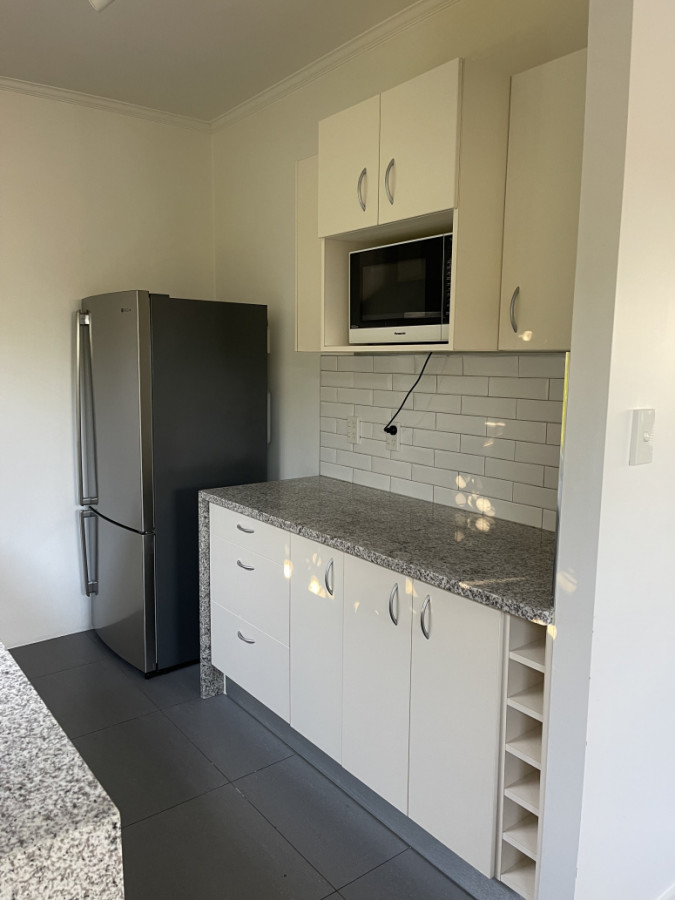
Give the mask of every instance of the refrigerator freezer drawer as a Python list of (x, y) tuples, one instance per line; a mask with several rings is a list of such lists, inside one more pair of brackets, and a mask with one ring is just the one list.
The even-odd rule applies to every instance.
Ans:
[(131, 664), (146, 673), (156, 670), (154, 595), (154, 536), (140, 534), (112, 523), (96, 515), (95, 570), (98, 591), (92, 595), (92, 625), (103, 641), (116, 653)]
[(290, 571), (288, 567), (271, 562), (247, 549), (242, 549), (212, 534), (210, 552), (210, 580), (212, 600), (236, 615), (244, 619), (285, 646), (289, 646), (289, 617)]
[(274, 562), (282, 564), (290, 559), (290, 537), (289, 533), (279, 528), (219, 506), (210, 503), (210, 533), (226, 540), (242, 548), (246, 548)]
[(212, 644), (212, 662), (218, 669), (287, 722), (290, 718), (289, 652), (288, 648), (213, 602), (211, 606)]

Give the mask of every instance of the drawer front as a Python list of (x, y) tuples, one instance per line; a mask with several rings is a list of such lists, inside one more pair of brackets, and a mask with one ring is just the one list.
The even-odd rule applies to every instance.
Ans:
[(288, 532), (276, 527), (214, 504), (210, 504), (210, 534), (218, 536), (240, 547), (251, 551), (281, 565), (290, 559), (290, 537)]
[(289, 645), (289, 605), (290, 583), (286, 575), (287, 570), (283, 565), (272, 562), (248, 549), (234, 545), (211, 534), (210, 577), (211, 600), (250, 623), (285, 646)]
[(245, 621), (214, 603), (211, 607), (212, 645), (212, 662), (218, 669), (287, 722), (290, 718), (289, 683), (289, 649)]

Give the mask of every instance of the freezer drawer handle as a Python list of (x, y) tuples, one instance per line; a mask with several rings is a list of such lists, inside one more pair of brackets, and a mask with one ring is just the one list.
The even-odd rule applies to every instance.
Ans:
[(253, 571), (255, 570), (253, 566), (251, 566), (244, 564), (241, 560), (237, 559), (237, 565), (241, 568), (247, 571)]
[(240, 524), (237, 524), (237, 529), (242, 532), (248, 534), (252, 534), (254, 533), (254, 529), (245, 528), (245, 527)]
[[(89, 315), (77, 312), (74, 319), (75, 325), (76, 368), (75, 385), (75, 394), (77, 441), (78, 481), (78, 497), (80, 505), (98, 504), (98, 497), (95, 491), (89, 496), (85, 496), (84, 455), (83, 429), (84, 425), (84, 414), (83, 383), (85, 372), (81, 340), (81, 332), (83, 327), (87, 328), (89, 347), (89, 356), (91, 360), (91, 332)], [(93, 453), (94, 465), (96, 456), (95, 440), (92, 434), (91, 438), (94, 442), (92, 449)], [(89, 396), (92, 397), (91, 385), (89, 385)], [(93, 407), (91, 412), (93, 416)]]
[(238, 638), (242, 641), (248, 644), (255, 644), (255, 640), (247, 638), (240, 632), (242, 631), (238, 631), (237, 634)]
[(94, 512), (90, 510), (80, 510), (80, 532), (81, 554), (85, 592), (88, 597), (98, 593), (98, 581), (91, 578), (89, 570), (87, 547), (87, 535), (85, 519), (93, 518), (98, 528), (98, 518)]

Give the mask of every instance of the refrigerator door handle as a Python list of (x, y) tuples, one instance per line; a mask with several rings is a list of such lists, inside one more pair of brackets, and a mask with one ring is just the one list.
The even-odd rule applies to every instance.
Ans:
[[(83, 383), (86, 371), (91, 376), (91, 367), (85, 369), (82, 348), (82, 328), (87, 327), (89, 346), (89, 360), (91, 360), (91, 343), (90, 320), (88, 314), (83, 314), (78, 311), (75, 315), (75, 338), (76, 360), (75, 390), (76, 412), (77, 446), (78, 474), (78, 499), (80, 505), (98, 504), (98, 495), (85, 496), (85, 443), (83, 439), (83, 430), (85, 422), (84, 410)], [(92, 458), (95, 468), (95, 443), (92, 429)], [(93, 398), (93, 392), (89, 383), (88, 388), (88, 397)]]
[[(84, 520), (92, 518), (96, 522), (94, 534), (97, 535), (98, 523), (98, 516), (92, 510), (80, 510), (80, 533), (81, 555), (85, 592), (87, 596), (98, 593), (98, 579), (91, 579), (89, 568), (89, 558), (87, 536), (87, 528)], [(96, 541), (93, 545), (96, 546)]]

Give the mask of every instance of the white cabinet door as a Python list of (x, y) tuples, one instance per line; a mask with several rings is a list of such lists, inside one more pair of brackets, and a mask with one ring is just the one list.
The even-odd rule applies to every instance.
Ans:
[(378, 202), (380, 99), (378, 95), (319, 122), (319, 180), (318, 184), (319, 236), (332, 235), (376, 225), (378, 220)]
[(414, 581), (410, 721), (409, 816), (456, 853), (488, 877), (494, 875), (495, 835), (498, 792), (499, 740), (501, 699), (503, 615), (494, 609)]
[(512, 77), (512, 84), (503, 252), (499, 350), (568, 350), (570, 345), (572, 308), (575, 276), (584, 124), (586, 51), (582, 50)]
[(344, 563), (344, 620), (342, 766), (403, 812), (407, 812), (408, 740), (410, 687), (410, 633), (412, 616), (410, 581), (403, 576), (354, 557), (346, 556)]
[(326, 546), (294, 534), (291, 538), (291, 557), (292, 561), (290, 634), (291, 722), (292, 727), (337, 761), (341, 759), (343, 590), (343, 554)]
[(379, 224), (414, 217), (455, 207), (456, 203), (460, 70), (460, 61), (455, 59), (381, 94)]

